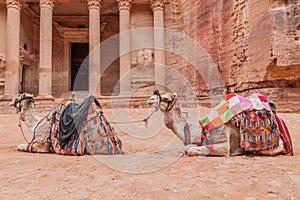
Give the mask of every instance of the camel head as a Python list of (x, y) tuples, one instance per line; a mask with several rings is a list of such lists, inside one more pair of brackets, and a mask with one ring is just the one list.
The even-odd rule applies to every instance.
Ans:
[(23, 94), (21, 94), (16, 98), (11, 101), (13, 102), (9, 104), (13, 106), (16, 108), (17, 113), (20, 113), (20, 118), (23, 122), (24, 120), (24, 112), (29, 109), (32, 108), (34, 108), (34, 104), (33, 95), (25, 93)]
[(150, 105), (154, 105), (158, 107), (163, 112), (168, 112), (172, 109), (175, 104), (177, 100), (177, 94), (175, 93), (170, 93), (160, 94), (158, 90), (156, 90), (153, 95), (147, 101), (148, 104)]

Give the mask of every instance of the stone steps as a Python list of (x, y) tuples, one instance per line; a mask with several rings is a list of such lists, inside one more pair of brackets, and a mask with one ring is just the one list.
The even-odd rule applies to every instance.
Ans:
[[(140, 97), (134, 97), (130, 98), (126, 97), (100, 97), (96, 99), (100, 102), (101, 107), (106, 109), (119, 108), (145, 108), (150, 107), (147, 103), (148, 96), (142, 96)], [(35, 110), (38, 112), (49, 112), (55, 108), (63, 99), (64, 98), (56, 98), (52, 100), (35, 99)], [(12, 101), (5, 100), (1, 100), (0, 103), (0, 114), (11, 114), (16, 113), (16, 109), (12, 106), (8, 104)], [(75, 98), (75, 99), (77, 103), (81, 103), (85, 98)]]
[[(288, 92), (283, 93), (281, 88), (270, 88), (266, 89), (262, 89), (258, 90), (266, 96), (274, 101), (277, 107), (277, 112), (287, 112), (300, 113), (300, 92), (298, 88), (284, 89)], [(102, 97), (97, 98), (101, 105), (103, 109), (124, 108), (146, 108), (151, 107), (147, 103), (148, 96), (122, 97), (119, 96), (113, 97), (100, 96)], [(210, 98), (206, 97), (202, 97), (197, 100), (193, 99), (179, 99), (179, 103), (184, 107), (191, 108), (195, 108), (198, 106), (207, 107), (211, 107), (216, 102), (212, 102)], [(35, 109), (39, 112), (49, 112), (55, 108), (64, 98), (56, 98), (53, 100), (47, 100), (35, 99)], [(0, 100), (0, 114), (11, 114), (16, 112), (15, 108), (9, 105), (10, 101)], [(75, 96), (76, 102), (81, 103), (87, 96)], [(285, 94), (285, 96), (279, 95), (281, 94)]]

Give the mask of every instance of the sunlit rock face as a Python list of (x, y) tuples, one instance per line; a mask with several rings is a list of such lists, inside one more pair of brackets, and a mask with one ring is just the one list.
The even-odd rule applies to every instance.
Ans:
[[(181, 31), (199, 43), (209, 54), (217, 66), (222, 77), (226, 89), (233, 87), (235, 91), (245, 95), (250, 94), (253, 90), (257, 89), (276, 101), (280, 110), (292, 110), (299, 109), (297, 105), (300, 101), (300, 39), (300, 6), (297, 0), (275, 0), (271, 1), (249, 0), (226, 0), (200, 1), (178, 0), (176, 3), (172, 2), (166, 10), (166, 25), (176, 30)], [(189, 78), (196, 92), (199, 97), (208, 95), (205, 83), (201, 77), (194, 74), (193, 67), (182, 60), (178, 59), (173, 55), (168, 55), (167, 60), (168, 64), (175, 67)], [(174, 38), (174, 44), (179, 48), (184, 48), (178, 42)], [(172, 75), (167, 78), (172, 79)]]

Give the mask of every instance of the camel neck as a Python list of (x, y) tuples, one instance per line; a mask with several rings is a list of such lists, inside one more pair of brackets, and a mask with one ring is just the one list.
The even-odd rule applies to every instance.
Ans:
[(165, 113), (165, 125), (174, 132), (177, 137), (183, 141), (185, 145), (188, 144), (196, 144), (198, 145), (202, 144), (201, 133), (202, 135), (202, 130), (201, 126), (198, 125), (200, 124), (193, 124), (189, 122), (188, 121), (182, 114), (180, 109), (177, 107), (173, 107), (170, 111)]
[(38, 122), (39, 122), (41, 118), (39, 117), (38, 116), (35, 111), (34, 108), (30, 108), (26, 110), (25, 109), (23, 116), (24, 114), (24, 121), (26, 125), (30, 130), (30, 131), (33, 135), (34, 126), (35, 127)]
[(165, 124), (169, 129), (173, 130), (173, 131), (177, 136), (178, 137), (183, 141), (185, 140), (184, 129), (187, 123), (187, 119), (183, 117), (181, 112), (181, 110), (175, 107), (170, 110), (170, 111), (165, 113)]

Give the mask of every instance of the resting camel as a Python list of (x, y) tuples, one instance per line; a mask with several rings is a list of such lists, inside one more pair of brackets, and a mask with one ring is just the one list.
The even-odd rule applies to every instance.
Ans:
[[(185, 146), (185, 151), (187, 155), (194, 156), (230, 156), (240, 155), (247, 152), (242, 148), (240, 144), (241, 138), (240, 129), (230, 121), (222, 126), (212, 129), (207, 132), (204, 129), (200, 124), (190, 124), (187, 120), (182, 114), (180, 106), (177, 102), (177, 93), (171, 93), (161, 94), (157, 91), (155, 91), (153, 96), (148, 99), (148, 104), (152, 105), (156, 105), (164, 114), (164, 122), (167, 128), (171, 129), (179, 139), (183, 141)], [(287, 153), (284, 146), (281, 137), (277, 148), (265, 150), (256, 151), (255, 154), (261, 155), (272, 156), (282, 153)]]
[(76, 104), (73, 99), (66, 99), (47, 115), (42, 118), (38, 116), (34, 108), (34, 103), (33, 96), (29, 94), (21, 94), (18, 98), (14, 99), (11, 105), (15, 106), (19, 115), (19, 120), (25, 122), (32, 135), (32, 140), (27, 144), (20, 144), (17, 148), (17, 150), (27, 152), (45, 153), (52, 152), (59, 154), (69, 155), (98, 154), (118, 154), (123, 153), (121, 140), (119, 138), (107, 121), (97, 100), (92, 95), (88, 98), (80, 105)]

